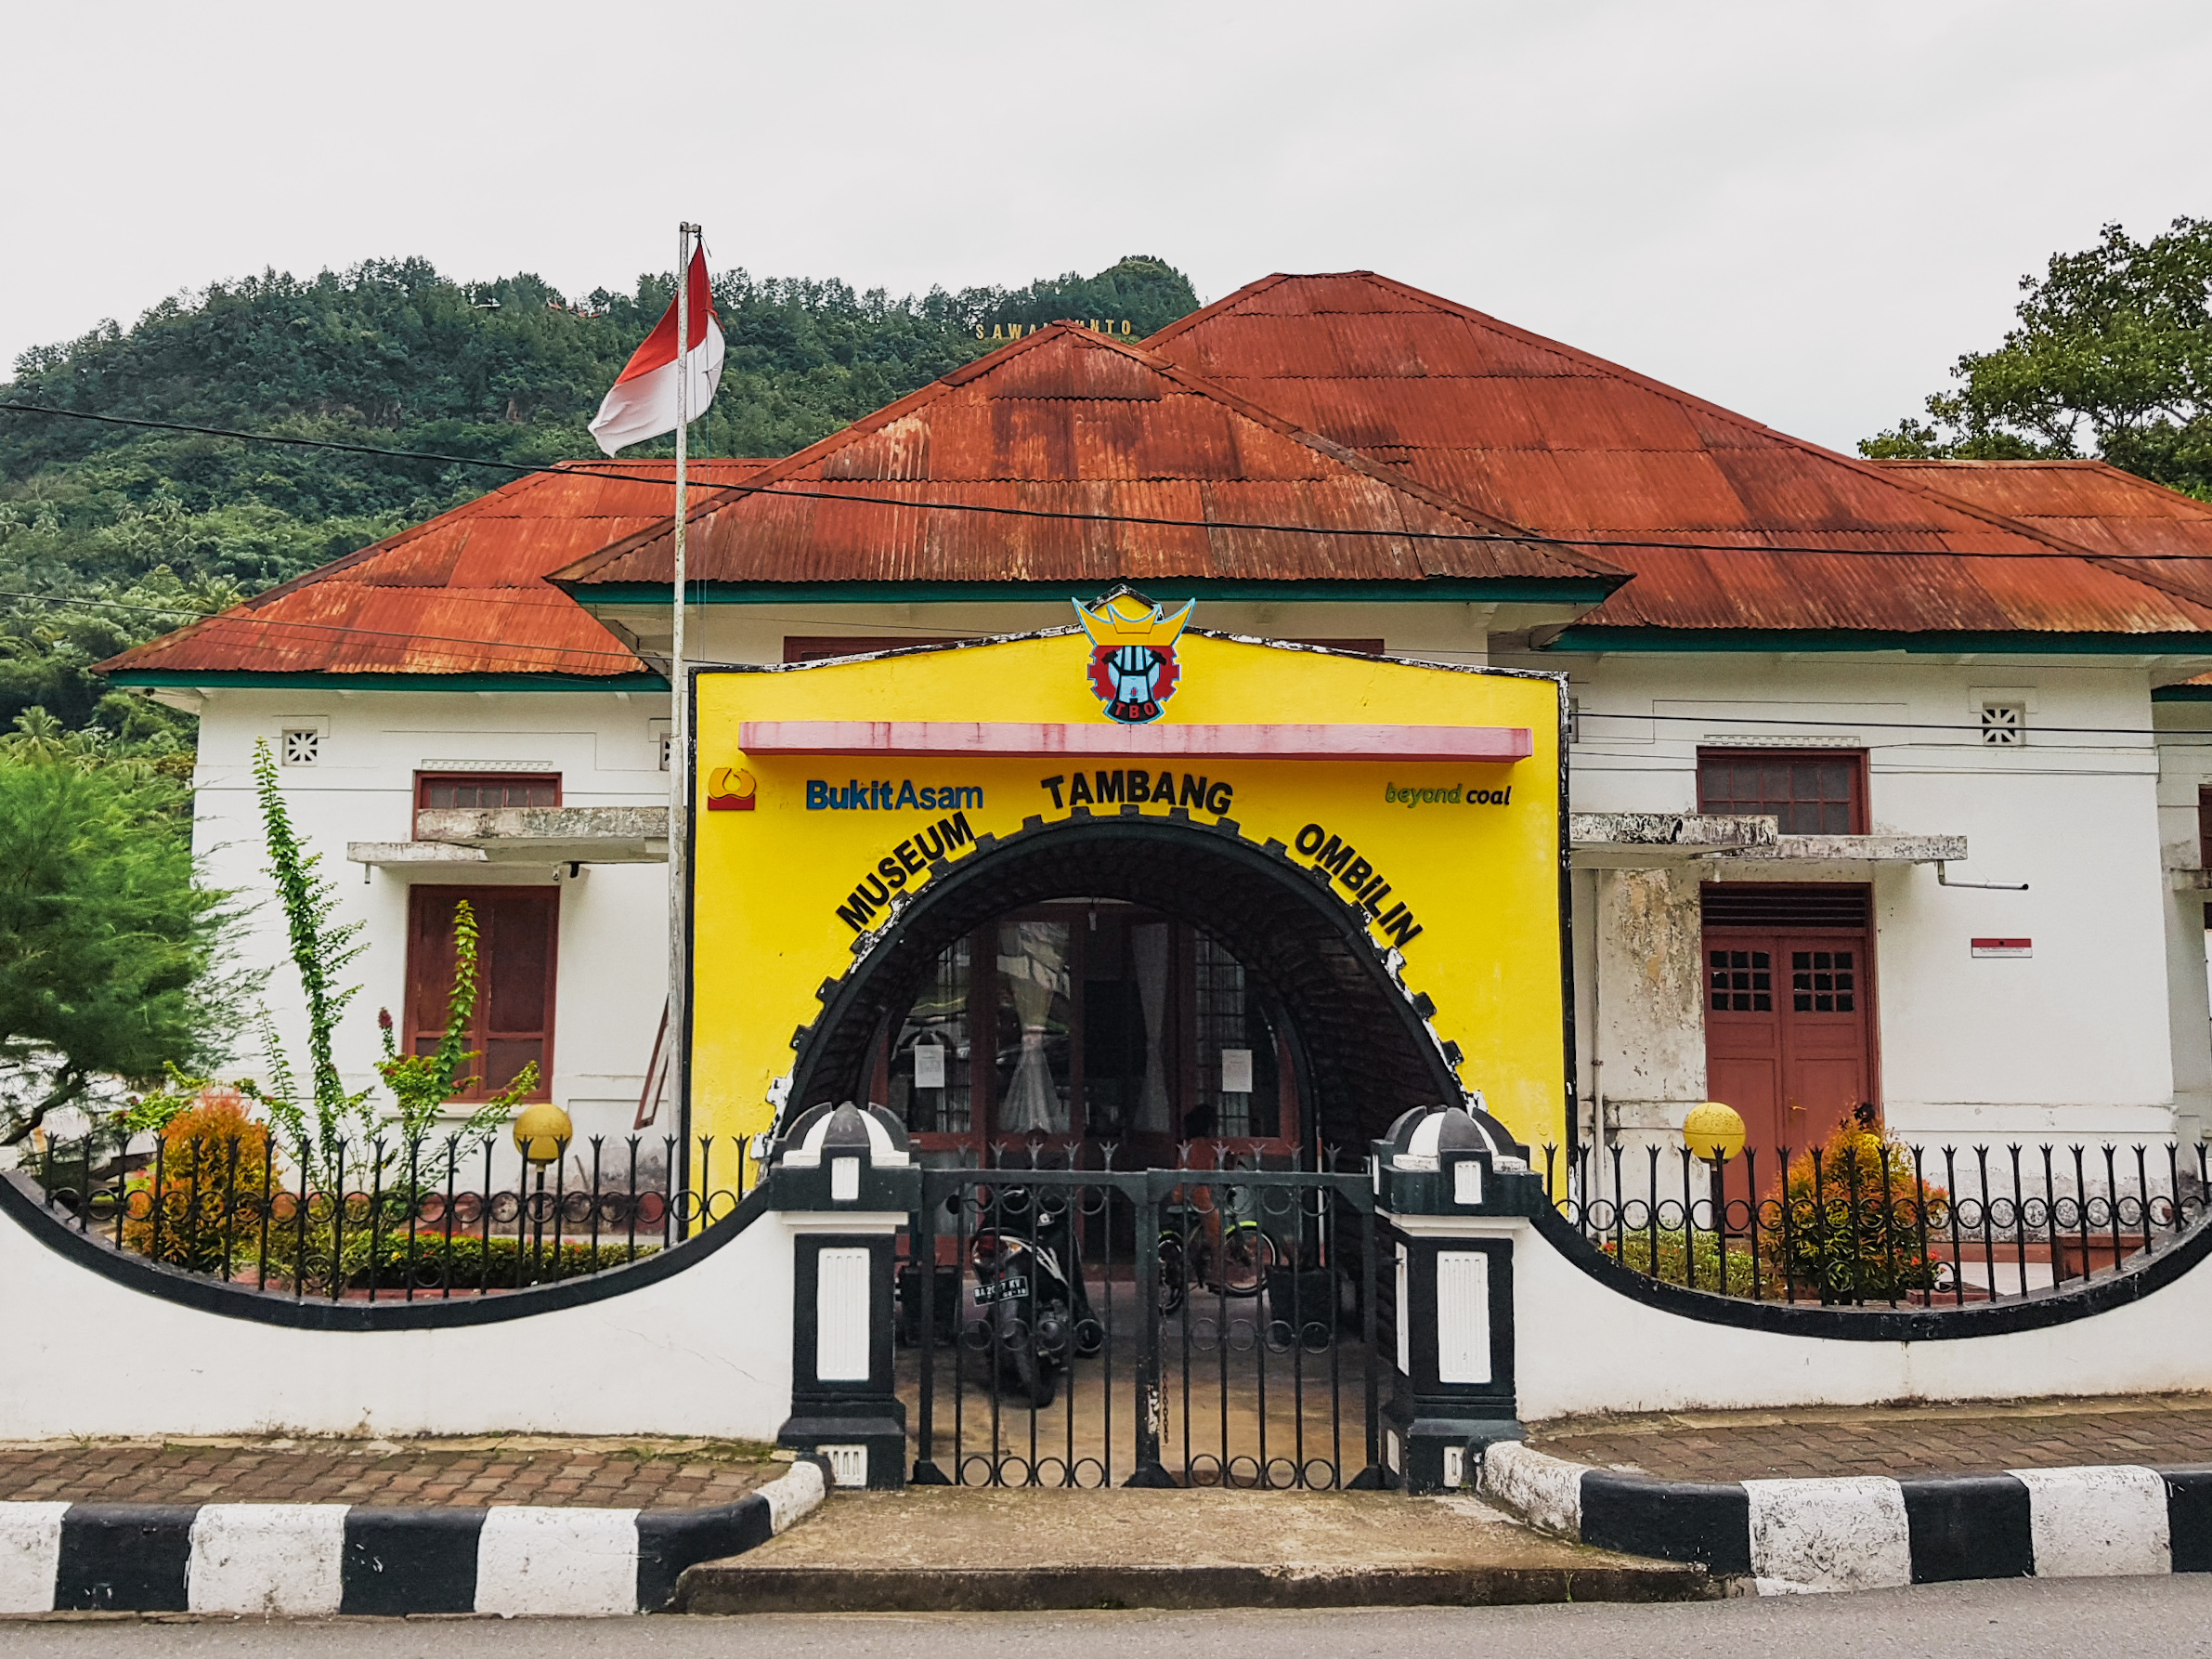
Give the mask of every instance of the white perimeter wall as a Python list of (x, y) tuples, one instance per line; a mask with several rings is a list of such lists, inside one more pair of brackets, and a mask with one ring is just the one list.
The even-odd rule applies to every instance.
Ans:
[[(1971, 858), (1948, 869), (1954, 882), (2029, 882), (2026, 894), (1941, 887), (1933, 866), (1708, 859), (1660, 869), (1578, 869), (1578, 979), (1583, 1098), (1599, 1081), (1625, 1142), (1678, 1128), (1684, 1110), (1705, 1095), (1698, 888), (1701, 881), (1870, 881), (1874, 892), (1879, 1095), (1890, 1124), (1905, 1139), (1967, 1145), (2049, 1136), (2158, 1137), (2174, 1131), (2176, 1053), (2184, 1053), (2212, 1101), (2212, 1054), (2204, 1020), (2202, 940), (2182, 991), (2169, 985), (2172, 960), (2187, 972), (2188, 940), (2173, 941), (2178, 908), (2160, 857), (2159, 773), (2145, 669), (2086, 660), (1989, 666), (1896, 655), (1620, 655), (1575, 660), (1570, 687), (1583, 712), (1570, 764), (1576, 812), (1695, 812), (1698, 749), (1843, 741), (1867, 751), (1870, 830), (1876, 834), (1966, 835)], [(2025, 702), (2030, 732), (2022, 749), (1987, 749), (1972, 731), (1894, 730), (1899, 725), (1972, 725), (1984, 700)], [(2032, 959), (1973, 959), (1968, 942), (1981, 935), (2033, 938)], [(2171, 1011), (2193, 995), (2196, 1013), (2178, 1028)], [(2066, 727), (2121, 728), (2116, 734), (2061, 732)]]
[[(126, 1287), (50, 1250), (14, 1219), (0, 1215), (0, 1300), (7, 1338), (0, 1341), (0, 1440), (202, 1435), (457, 1435), (509, 1432), (773, 1439), (790, 1412), (794, 1229), (818, 1218), (767, 1214), (696, 1266), (642, 1288), (570, 1309), (477, 1326), (394, 1332), (315, 1332), (198, 1311)], [(835, 1217), (840, 1232), (870, 1218)]]
[(1488, 1234), (1516, 1239), (1516, 1372), (1521, 1416), (1530, 1421), (1568, 1415), (2114, 1394), (2201, 1391), (2212, 1384), (2212, 1266), (2202, 1265), (2140, 1301), (2041, 1330), (1932, 1341), (1860, 1341), (1780, 1335), (1698, 1320), (1654, 1307), (1613, 1290), (1568, 1260), (1526, 1223), (1499, 1222)]

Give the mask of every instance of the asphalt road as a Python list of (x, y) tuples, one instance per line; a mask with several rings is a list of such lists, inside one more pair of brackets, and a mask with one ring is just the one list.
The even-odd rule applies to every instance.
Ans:
[(1516, 1659), (2097, 1659), (2212, 1655), (2212, 1575), (2160, 1578), (1986, 1582), (1867, 1594), (1655, 1606), (1589, 1605), (1474, 1610), (1382, 1610), (1310, 1613), (1229, 1613), (707, 1618), (662, 1617), (579, 1622), (461, 1619), (280, 1623), (0, 1621), (0, 1654), (7, 1659), (70, 1659), (128, 1653), (132, 1659), (213, 1659), (215, 1654), (326, 1659), (669, 1659), (774, 1652), (777, 1659), (1031, 1659), (1110, 1644), (1117, 1659), (1339, 1659), (1496, 1653)]

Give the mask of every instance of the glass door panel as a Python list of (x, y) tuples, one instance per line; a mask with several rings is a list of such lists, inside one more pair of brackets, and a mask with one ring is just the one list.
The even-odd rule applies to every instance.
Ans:
[(997, 1097), (995, 1133), (1005, 1137), (1065, 1136), (1073, 1131), (1071, 1106), (1074, 1090), (1070, 960), (1072, 928), (1066, 921), (1004, 920), (997, 928), (995, 1016)]
[(929, 1137), (967, 1137), (975, 1126), (969, 1036), (970, 943), (963, 938), (938, 956), (923, 986), (900, 1025), (891, 1057), (890, 1104), (914, 1134)]

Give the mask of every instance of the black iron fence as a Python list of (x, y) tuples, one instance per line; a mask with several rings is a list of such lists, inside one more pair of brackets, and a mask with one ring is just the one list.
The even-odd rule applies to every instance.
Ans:
[(159, 1138), (140, 1151), (126, 1138), (97, 1134), (37, 1151), (25, 1167), (50, 1213), (124, 1251), (263, 1292), (299, 1298), (376, 1300), (486, 1296), (614, 1269), (670, 1248), (731, 1212), (761, 1173), (749, 1142), (736, 1137), (696, 1137), (684, 1154), (676, 1137), (593, 1138), (556, 1143), (554, 1157), (526, 1158), (505, 1136), (333, 1143), (322, 1148), (283, 1148), (267, 1134)]
[(901, 1385), (915, 1423), (917, 1483), (1008, 1486), (1200, 1485), (1307, 1489), (1384, 1483), (1378, 1440), (1381, 1391), (1387, 1380), (1377, 1348), (1378, 1262), (1372, 1186), (1367, 1175), (1248, 1168), (1113, 1170), (1112, 1149), (1093, 1145), (1057, 1154), (1017, 1153), (986, 1168), (929, 1168), (898, 1273)]
[(2212, 1176), (2204, 1143), (1927, 1147), (1902, 1143), (1870, 1131), (1841, 1133), (1815, 1149), (1701, 1160), (1688, 1147), (1584, 1148), (1570, 1159), (1547, 1146), (1543, 1165), (1547, 1194), (1556, 1209), (1593, 1244), (1628, 1269), (1700, 1290), (1748, 1300), (1850, 1306), (1952, 1308), (2048, 1295), (2144, 1265), (2203, 1224)]

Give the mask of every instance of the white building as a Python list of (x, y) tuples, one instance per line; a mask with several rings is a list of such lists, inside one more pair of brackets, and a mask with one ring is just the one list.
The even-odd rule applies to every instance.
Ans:
[[(1127, 580), (1156, 599), (1197, 598), (1199, 626), (1425, 658), (1565, 672), (1577, 710), (1572, 756), (1576, 1139), (1633, 1146), (1671, 1137), (1690, 1104), (1716, 1095), (1743, 1110), (1757, 1145), (1802, 1145), (1866, 1102), (1907, 1141), (2196, 1138), (2212, 1100), (2197, 804), (2212, 777), (2212, 712), (2189, 683), (2212, 664), (2211, 509), (2097, 465), (1882, 465), (1837, 455), (1443, 300), (1360, 273), (1264, 280), (1133, 347), (1071, 326), (1042, 330), (783, 462), (700, 464), (709, 484), (747, 479), (758, 491), (694, 493), (692, 659), (769, 663), (1066, 624), (1069, 604)], [(259, 884), (250, 763), (256, 739), (280, 751), (288, 798), (371, 940), (342, 1063), (368, 1083), (381, 1004), (419, 1034), (441, 1024), (443, 902), (465, 889), (488, 917), (481, 1041), (496, 1081), (533, 1057), (583, 1133), (624, 1134), (637, 1122), (666, 993), (667, 463), (618, 462), (531, 478), (117, 660), (112, 676), (200, 712), (201, 843), (220, 883)], [(1130, 945), (1074, 947), (1053, 1064), (1076, 1125), (1113, 1114), (1124, 1027), (1148, 1037), (1191, 1136), (1289, 1141), (1291, 1118), (1227, 1121), (1206, 1096), (1221, 994), (1200, 942), (1174, 933), (1183, 967), (1147, 968)], [(979, 1063), (1010, 995), (964, 955), (917, 998), (973, 1028)], [(999, 1088), (977, 1063), (957, 1116), (912, 1126), (948, 1143), (987, 1134)], [(887, 1032), (870, 1086), (913, 1084), (907, 1034)], [(275, 963), (282, 938), (266, 913), (254, 949)]]

